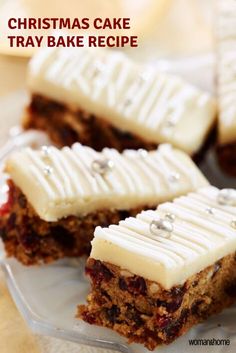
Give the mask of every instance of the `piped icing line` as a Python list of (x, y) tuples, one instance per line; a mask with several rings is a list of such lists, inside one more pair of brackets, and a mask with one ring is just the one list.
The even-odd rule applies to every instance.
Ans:
[[(96, 152), (92, 148), (75, 143), (71, 148), (65, 147), (60, 150), (55, 147), (44, 147), (40, 150), (34, 150), (29, 148), (23, 149), (11, 155), (6, 164), (6, 169), (13, 181), (22, 191), (40, 218), (46, 221), (54, 221), (69, 216), (82, 216), (95, 211), (105, 209), (116, 209), (127, 210), (140, 207), (154, 207), (163, 201), (167, 201), (203, 186), (208, 186), (208, 182), (187, 154), (168, 145), (162, 145), (156, 150), (151, 152), (130, 150), (120, 153), (113, 149), (106, 148), (101, 152)], [(177, 180), (173, 179), (173, 175), (178, 175)]]
[[(130, 217), (116, 225), (112, 225), (107, 228), (96, 227), (90, 258), (114, 264), (132, 273), (157, 282), (167, 289), (183, 283), (189, 278), (224, 257), (236, 251), (236, 230), (232, 225), (232, 219), (236, 219), (236, 206), (221, 205), (218, 201), (219, 189), (211, 186), (206, 186), (193, 193), (177, 198), (172, 202), (163, 203), (155, 210), (143, 211), (135, 217)], [(158, 234), (152, 233), (150, 226), (151, 222), (165, 219), (171, 221), (173, 226), (169, 228), (171, 233), (169, 238), (161, 236), (162, 227)], [(206, 207), (211, 207), (216, 211), (212, 213), (205, 212)]]
[[(127, 218), (123, 224), (126, 229), (128, 228), (130, 232), (130, 236), (133, 232), (135, 236), (139, 237), (139, 239), (144, 241), (144, 246), (148, 240), (149, 244), (155, 246), (156, 242), (157, 236), (153, 235), (149, 230), (149, 227), (151, 220), (146, 224), (138, 218)], [(175, 227), (175, 233), (170, 239), (166, 239), (160, 238), (159, 241), (161, 241), (163, 248), (164, 246), (167, 251), (168, 249), (172, 250), (171, 247), (173, 240), (176, 244), (175, 254), (182, 258), (183, 258), (186, 251), (186, 245), (188, 251), (188, 247), (194, 256), (198, 252), (202, 250), (202, 249), (198, 244), (194, 244), (193, 243), (191, 247), (191, 242), (178, 236), (178, 233)], [(121, 228), (122, 226), (122, 222), (120, 222)], [(155, 216), (154, 220), (156, 218), (156, 214)]]
[[(207, 94), (176, 76), (158, 72), (154, 67), (143, 66), (133, 62), (122, 53), (104, 49), (80, 48), (72, 50), (57, 48), (47, 48), (39, 51), (30, 63), (28, 83), (32, 93), (40, 94), (67, 105), (73, 109), (82, 109), (110, 123), (119, 129), (130, 132), (144, 139), (157, 144), (168, 142), (192, 155), (198, 150), (215, 120), (216, 108), (214, 100)], [(186, 128), (191, 136), (186, 139)], [(193, 120), (196, 128), (190, 130)]]

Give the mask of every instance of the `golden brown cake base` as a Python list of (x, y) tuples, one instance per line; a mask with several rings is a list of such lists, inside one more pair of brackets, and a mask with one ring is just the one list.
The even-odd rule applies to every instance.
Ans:
[[(133, 134), (123, 131), (122, 128), (118, 129), (108, 123), (103, 119), (87, 113), (81, 109), (73, 110), (67, 106), (39, 95), (33, 94), (31, 100), (31, 102), (27, 109), (23, 123), (23, 127), (27, 129), (31, 128), (45, 131), (51, 139), (58, 147), (69, 146), (76, 142), (89, 146), (100, 152), (105, 147), (114, 148), (121, 152), (125, 149), (137, 149), (142, 148), (148, 150), (152, 150), (157, 148), (158, 144), (145, 141), (141, 138)], [(202, 161), (208, 149), (214, 144), (216, 137), (216, 129), (213, 127), (201, 149), (192, 157), (197, 164)]]
[(56, 102), (39, 95), (33, 95), (31, 102), (26, 112), (25, 118), (22, 125), (27, 129), (31, 128), (45, 131), (51, 139), (58, 147), (69, 146), (76, 142), (89, 146), (98, 151), (100, 151), (105, 147), (114, 148), (121, 152), (125, 149), (136, 149), (143, 148), (149, 150), (155, 149), (157, 146), (156, 144), (143, 141), (142, 139), (129, 133), (117, 129), (100, 118), (98, 118), (79, 109), (73, 110), (65, 105)]
[(157, 346), (170, 343), (190, 329), (194, 325), (203, 321), (213, 314), (219, 313), (223, 309), (231, 305), (236, 299), (236, 253), (229, 255), (192, 277), (182, 285), (174, 287), (167, 291), (162, 288), (159, 284), (134, 275), (116, 266), (89, 258), (87, 262), (86, 271), (91, 280), (92, 290), (87, 299), (89, 305), (82, 305), (78, 307), (78, 317), (89, 323), (111, 328), (120, 334), (128, 338), (129, 343), (134, 342), (144, 344), (149, 350), (153, 350)]
[(26, 266), (43, 262), (47, 263), (65, 257), (71, 257), (84, 255), (88, 255), (90, 251), (90, 243), (93, 237), (95, 227), (99, 225), (105, 227), (111, 224), (117, 224), (120, 220), (129, 216), (133, 216), (140, 212), (141, 208), (134, 209), (129, 211), (109, 210), (101, 210), (87, 215), (81, 218), (73, 216), (67, 217), (56, 222), (47, 222), (40, 219), (37, 215), (20, 190), (15, 186), (13, 182), (9, 182), (9, 195), (8, 202), (1, 207), (0, 212), (0, 237), (2, 238), (7, 255), (15, 257)]
[(217, 155), (219, 164), (223, 171), (232, 176), (236, 176), (236, 142), (234, 143), (222, 146), (219, 146), (217, 150)]

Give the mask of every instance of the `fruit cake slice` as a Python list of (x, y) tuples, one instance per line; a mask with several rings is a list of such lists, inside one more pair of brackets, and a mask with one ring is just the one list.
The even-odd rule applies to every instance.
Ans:
[(8, 256), (14, 256), (25, 264), (34, 264), (43, 260), (47, 262), (66, 256), (77, 256), (89, 252), (90, 244), (95, 227), (99, 225), (106, 226), (113, 223), (117, 223), (122, 219), (130, 215), (135, 215), (146, 207), (155, 207), (160, 203), (208, 184), (205, 178), (189, 157), (184, 152), (174, 149), (169, 145), (161, 145), (157, 150), (149, 152), (142, 150), (128, 150), (120, 153), (113, 149), (106, 148), (101, 152), (97, 152), (90, 148), (76, 143), (71, 148), (65, 147), (61, 150), (54, 147), (44, 147), (38, 151), (28, 148), (11, 155), (6, 164), (6, 171), (10, 174), (9, 189), (9, 195), (7, 203), (1, 206), (0, 231)]
[(95, 236), (92, 242), (92, 250), (86, 266), (86, 273), (90, 277), (92, 288), (87, 300), (89, 304), (79, 306), (78, 316), (90, 324), (94, 324), (111, 328), (128, 338), (129, 342), (143, 343), (148, 349), (153, 350), (158, 345), (170, 343), (190, 329), (194, 325), (200, 323), (211, 315), (219, 312), (233, 303), (236, 299), (236, 190), (229, 189), (219, 190), (213, 186), (208, 186), (186, 196), (179, 197), (172, 202), (161, 204), (157, 210), (144, 211), (135, 218), (131, 217), (107, 228), (96, 227)]
[(217, 44), (218, 52), (218, 85), (219, 107), (220, 107), (218, 128), (219, 132), (218, 147), (218, 155), (220, 164), (225, 171), (230, 174), (236, 176), (236, 107), (235, 103), (236, 97), (236, 64), (235, 66), (236, 58), (236, 3), (232, 0), (218, 0), (218, 21), (217, 19), (218, 27), (218, 40)]
[(28, 84), (31, 95), (31, 101), (28, 107), (24, 121), (24, 128), (33, 128), (46, 130), (54, 142), (59, 146), (70, 145), (78, 141), (99, 151), (104, 147), (111, 147), (121, 151), (128, 148), (136, 149), (140, 148), (153, 149), (160, 143), (170, 143), (191, 155), (195, 155), (200, 149), (207, 137), (215, 120), (216, 110), (215, 103), (211, 96), (179, 78), (165, 73), (160, 73), (156, 68), (137, 65), (120, 52), (103, 49), (80, 48), (76, 49), (46, 49), (38, 52), (30, 64)]

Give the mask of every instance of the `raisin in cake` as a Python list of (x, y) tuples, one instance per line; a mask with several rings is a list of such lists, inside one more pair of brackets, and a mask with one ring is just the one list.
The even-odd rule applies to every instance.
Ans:
[(220, 164), (227, 173), (234, 175), (236, 175), (236, 107), (235, 103), (236, 97), (236, 20), (236, 3), (232, 0), (218, 0), (218, 79), (218, 92), (220, 109), (219, 120), (219, 126), (218, 155)]
[(107, 228), (96, 227), (90, 258), (87, 262), (86, 271), (91, 280), (92, 290), (88, 297), (88, 305), (80, 305), (78, 316), (90, 324), (95, 324), (111, 328), (128, 338), (130, 342), (143, 343), (150, 351), (160, 344), (169, 344), (192, 327), (212, 315), (231, 305), (236, 300), (236, 190), (230, 189), (219, 190), (213, 186), (208, 186), (186, 196), (179, 197), (172, 202), (161, 204), (157, 210), (144, 211), (135, 218), (130, 217), (116, 225), (112, 225)]
[(24, 128), (33, 128), (46, 130), (54, 142), (60, 146), (69, 145), (78, 141), (99, 151), (104, 147), (111, 147), (121, 151), (128, 148), (139, 149), (137, 148), (154, 149), (158, 144), (168, 142), (191, 155), (195, 155), (203, 145), (214, 123), (216, 111), (214, 100), (206, 93), (187, 83), (178, 77), (159, 72), (154, 68), (138, 65), (131, 61), (123, 54), (119, 52), (103, 49), (80, 48), (76, 49), (54, 49), (48, 48), (39, 52), (33, 59), (30, 65), (28, 84), (31, 94), (31, 101), (28, 107), (24, 121)]
[(43, 261), (48, 262), (66, 256), (77, 256), (82, 254), (89, 253), (90, 245), (95, 227), (99, 225), (106, 226), (113, 223), (117, 223), (129, 215), (135, 215), (143, 209), (149, 207), (154, 207), (160, 203), (208, 184), (205, 178), (189, 157), (184, 152), (174, 149), (169, 145), (162, 145), (155, 151), (148, 152), (144, 150), (127, 150), (121, 154), (115, 150), (106, 148), (101, 152), (97, 152), (90, 148), (76, 143), (71, 148), (65, 147), (61, 150), (54, 147), (44, 147), (39, 152), (28, 148), (14, 154), (7, 160), (6, 171), (10, 174), (8, 202), (0, 208), (0, 232), (8, 255), (14, 256), (27, 265)]

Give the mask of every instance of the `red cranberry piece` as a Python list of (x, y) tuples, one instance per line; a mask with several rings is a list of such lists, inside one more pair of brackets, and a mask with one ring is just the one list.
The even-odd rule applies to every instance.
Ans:
[(96, 322), (96, 318), (94, 314), (87, 312), (83, 312), (82, 316), (83, 320), (90, 324), (95, 324)]
[(0, 216), (4, 216), (10, 213), (11, 210), (14, 203), (14, 189), (13, 185), (10, 184), (8, 194), (7, 201), (0, 206)]
[(169, 303), (168, 302), (166, 307), (168, 312), (172, 313), (179, 309), (182, 303), (183, 299), (183, 297), (178, 297), (180, 298), (176, 298), (176, 300)]
[(6, 215), (10, 212), (10, 208), (11, 209), (9, 204), (7, 201), (6, 203), (2, 204), (0, 210), (0, 215), (1, 217)]
[(170, 326), (171, 320), (169, 317), (165, 316), (161, 316), (157, 314), (156, 317), (158, 327), (162, 329), (168, 326), (169, 324)]
[(135, 294), (140, 295), (138, 294), (145, 295), (147, 290), (147, 289), (145, 281), (142, 277), (133, 277), (129, 279), (128, 280), (128, 290), (133, 294)]
[(9, 192), (7, 201), (1, 205), (0, 210), (0, 217), (6, 216), (6, 215), (10, 213), (12, 208), (13, 203), (14, 199), (13, 201), (13, 195)]
[(167, 336), (169, 340), (172, 340), (179, 336), (181, 328), (182, 328), (187, 319), (189, 314), (189, 310), (188, 309), (184, 309), (181, 314), (179, 318), (171, 323), (169, 326), (165, 327), (163, 331)]
[(105, 265), (103, 265), (101, 261), (97, 260), (93, 265), (92, 267), (86, 267), (85, 272), (88, 276), (89, 275), (92, 280), (94, 284), (98, 285), (99, 284), (103, 281), (107, 282), (110, 281), (113, 276), (113, 275)]
[(170, 295), (168, 294), (169, 298), (170, 297), (169, 301), (165, 301), (159, 300), (156, 301), (156, 306), (160, 307), (161, 306), (165, 308), (168, 312), (172, 313), (179, 309), (183, 301), (184, 293), (185, 295), (186, 290), (185, 286), (181, 287), (176, 287), (172, 288)]
[(172, 313), (176, 311), (181, 305), (183, 300), (183, 296), (178, 296), (180, 297), (176, 297), (176, 299), (170, 302), (167, 302), (159, 300), (156, 301), (156, 305), (159, 307), (161, 306), (165, 308), (170, 313)]

